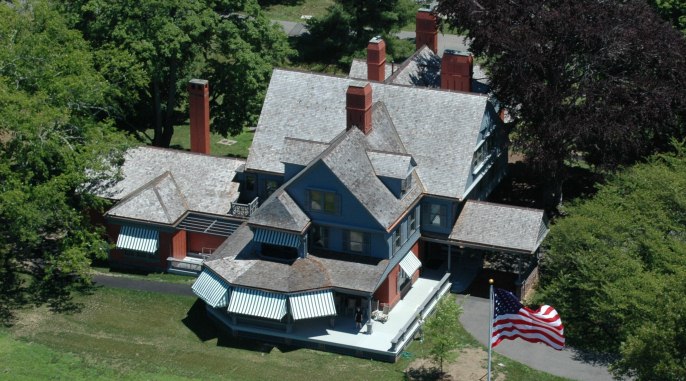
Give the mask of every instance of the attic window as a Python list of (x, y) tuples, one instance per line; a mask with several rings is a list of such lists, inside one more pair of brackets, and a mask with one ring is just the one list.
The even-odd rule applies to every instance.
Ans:
[(409, 174), (405, 179), (401, 180), (401, 197), (405, 195), (412, 187), (412, 174)]
[(320, 212), (332, 214), (337, 213), (338, 209), (338, 198), (335, 192), (331, 192), (316, 190), (308, 190), (309, 206), (310, 211)]

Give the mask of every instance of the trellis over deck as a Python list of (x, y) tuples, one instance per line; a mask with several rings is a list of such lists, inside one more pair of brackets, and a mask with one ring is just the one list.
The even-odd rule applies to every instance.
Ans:
[(356, 328), (353, 318), (344, 316), (336, 320), (335, 328), (331, 327), (329, 318), (307, 320), (296, 322), (290, 332), (275, 329), (264, 326), (244, 325), (235, 325), (225, 308), (216, 308), (206, 307), (210, 317), (218, 322), (219, 327), (226, 328), (231, 335), (253, 339), (275, 344), (283, 344), (338, 353), (394, 363), (411, 341), (420, 325), (419, 316), (425, 318), (432, 313), (440, 297), (450, 290), (449, 273), (440, 278), (427, 274), (419, 278), (407, 295), (390, 311), (388, 321), (384, 323), (373, 321), (371, 334), (367, 333), (367, 324), (360, 329)]

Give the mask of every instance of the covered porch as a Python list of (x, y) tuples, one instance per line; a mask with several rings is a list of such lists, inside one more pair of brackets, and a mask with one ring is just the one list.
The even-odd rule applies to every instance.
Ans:
[(428, 275), (419, 278), (405, 296), (388, 314), (387, 320), (383, 322), (368, 319), (361, 329), (356, 328), (354, 317), (346, 314), (331, 317), (300, 320), (293, 322), (289, 331), (262, 326), (236, 324), (225, 308), (213, 308), (208, 305), (207, 310), (210, 316), (234, 335), (252, 338), (272, 343), (279, 343), (385, 361), (394, 362), (414, 336), (419, 326), (419, 317), (424, 318), (432, 312), (437, 302), (450, 288), (449, 273), (441, 277)]

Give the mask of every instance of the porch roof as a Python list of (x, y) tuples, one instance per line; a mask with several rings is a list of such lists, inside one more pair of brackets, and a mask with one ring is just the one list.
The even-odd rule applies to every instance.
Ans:
[(470, 200), (466, 202), (460, 215), (448, 239), (460, 245), (505, 251), (531, 253), (536, 251), (549, 231), (546, 217), (543, 210), (504, 205)]

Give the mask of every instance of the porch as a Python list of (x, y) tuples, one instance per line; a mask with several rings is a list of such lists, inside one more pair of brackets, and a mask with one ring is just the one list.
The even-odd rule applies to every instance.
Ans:
[(405, 296), (389, 313), (387, 321), (383, 322), (368, 319), (367, 323), (361, 329), (357, 329), (353, 316), (338, 316), (334, 318), (325, 318), (296, 321), (289, 332), (279, 329), (249, 325), (235, 325), (224, 309), (207, 308), (209, 315), (223, 326), (227, 327), (232, 334), (264, 341), (345, 354), (385, 361), (394, 362), (411, 340), (419, 327), (418, 318), (420, 314), (424, 318), (432, 312), (437, 302), (450, 288), (449, 273), (434, 276), (428, 275), (419, 278)]

